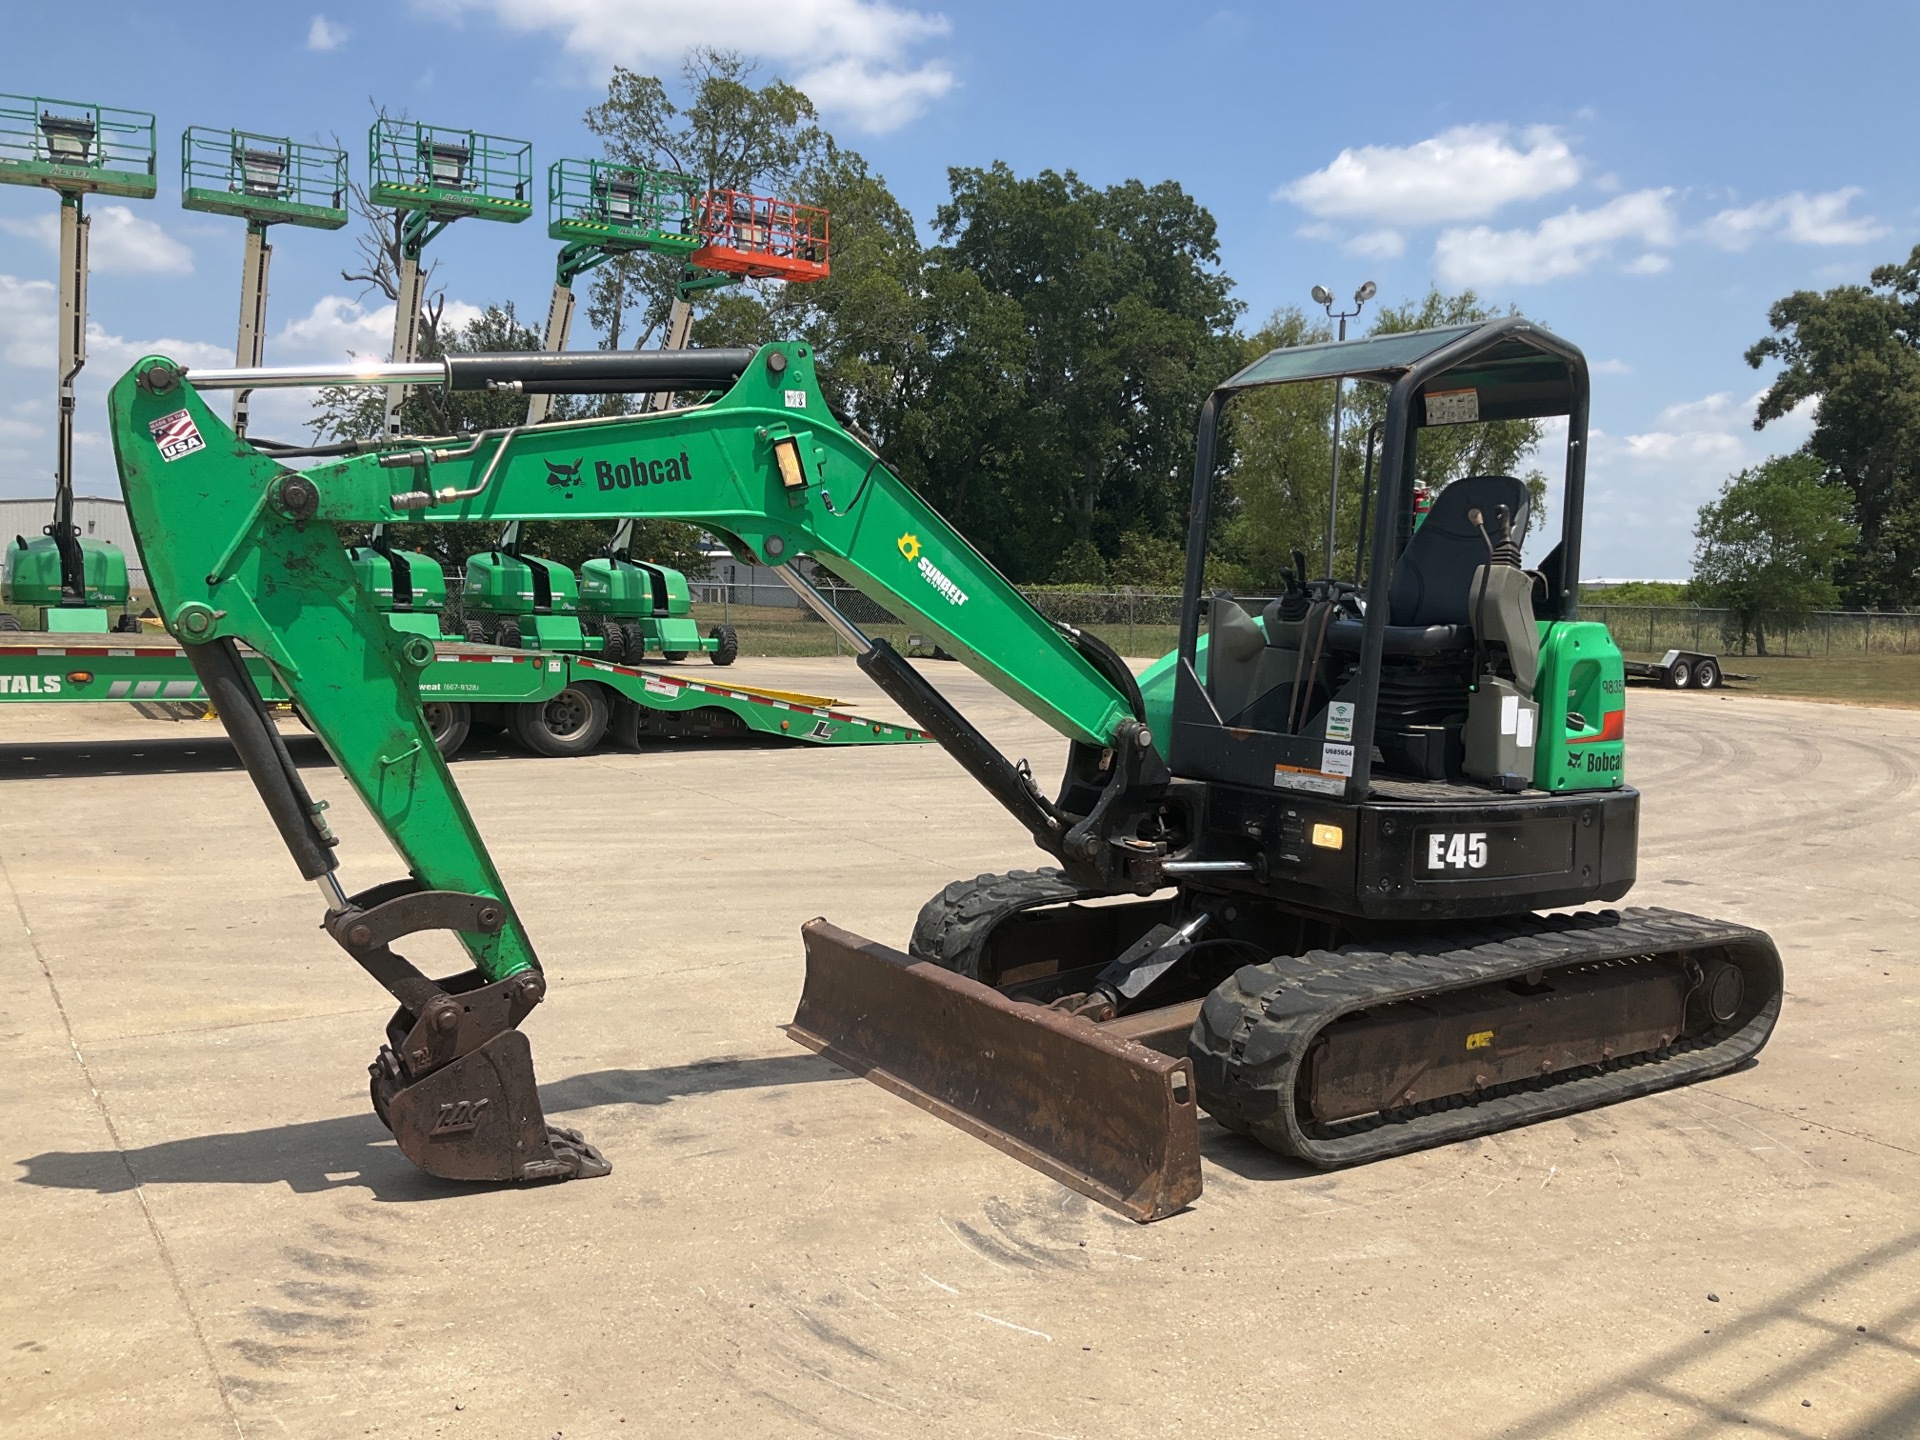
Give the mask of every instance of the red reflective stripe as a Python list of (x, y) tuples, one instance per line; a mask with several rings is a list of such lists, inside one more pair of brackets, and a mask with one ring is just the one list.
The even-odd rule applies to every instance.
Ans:
[(1596, 735), (1568, 739), (1566, 743), (1570, 746), (1624, 740), (1625, 712), (1624, 707), (1604, 714), (1602, 730)]

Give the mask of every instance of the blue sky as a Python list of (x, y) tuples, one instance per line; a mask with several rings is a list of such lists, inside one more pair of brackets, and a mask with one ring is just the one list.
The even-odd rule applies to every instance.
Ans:
[[(232, 363), (242, 224), (178, 209), (177, 137), (189, 123), (342, 140), (362, 167), (370, 97), (422, 119), (532, 140), (536, 166), (594, 150), (580, 119), (615, 62), (667, 74), (695, 42), (739, 48), (810, 91), (840, 138), (862, 150), (924, 223), (946, 193), (946, 166), (1006, 160), (1019, 171), (1072, 167), (1090, 181), (1177, 179), (1218, 217), (1224, 261), (1253, 320), (1322, 282), (1345, 294), (1370, 277), (1389, 303), (1461, 283), (1520, 308), (1583, 346), (1596, 367), (1587, 575), (1679, 577), (1688, 569), (1692, 512), (1733, 469), (1800, 442), (1805, 417), (1753, 433), (1750, 402), (1766, 381), (1741, 361), (1779, 295), (1854, 280), (1920, 242), (1920, 176), (1911, 160), (1920, 107), (1910, 68), (1920, 48), (1920, 7), (1890, 4), (1330, 5), (1021, 4), (931, 0), (330, 0), (321, 8), (204, 3), (187, 10), (96, 0), (78, 44), (69, 9), (13, 6), (0, 89), (149, 109), (159, 115), (162, 190), (154, 202), (95, 201), (92, 359), (82, 387), (80, 488), (116, 494), (101, 394), (135, 356), (158, 347), (199, 363)], [(18, 186), (0, 190), (0, 494), (45, 493), (52, 461), (52, 196)], [(392, 316), (340, 278), (348, 236), (277, 229), (268, 360), (286, 363), (384, 351)], [(520, 226), (461, 222), (432, 249), (456, 305), (514, 299), (529, 317), (543, 314), (553, 251), (539, 218)], [(292, 433), (299, 404), (279, 395), (255, 404), (262, 433)]]

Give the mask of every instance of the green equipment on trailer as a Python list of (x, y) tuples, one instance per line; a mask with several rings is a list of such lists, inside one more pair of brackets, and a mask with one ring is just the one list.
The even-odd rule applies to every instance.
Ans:
[(691, 593), (685, 575), (669, 567), (632, 558), (633, 521), (624, 520), (617, 526), (606, 555), (587, 560), (581, 568), (579, 606), (583, 624), (598, 635), (605, 657), (638, 663), (651, 652), (672, 663), (703, 652), (717, 666), (731, 665), (738, 655), (738, 636), (730, 623), (715, 626), (703, 637), (692, 614)]
[[(604, 1174), (608, 1163), (579, 1133), (546, 1125), (521, 1023), (547, 990), (531, 940), (418, 714), (419, 676), (429, 648), (395, 635), (350, 584), (338, 524), (538, 518), (555, 512), (549, 467), (690, 455), (690, 479), (623, 492), (584, 487), (563, 503), (574, 519), (650, 515), (696, 523), (777, 573), (859, 653), (859, 665), (1013, 815), (1058, 867), (954, 883), (926, 904), (906, 954), (813, 921), (793, 1037), (1137, 1220), (1173, 1214), (1199, 1195), (1197, 1106), (1277, 1151), (1323, 1167), (1364, 1161), (1573, 1112), (1723, 1073), (1761, 1049), (1779, 1012), (1783, 978), (1773, 942), (1747, 926), (1657, 910), (1548, 911), (1621, 899), (1635, 882), (1638, 794), (1624, 783), (1624, 693), (1618, 649), (1576, 610), (1588, 423), (1588, 369), (1579, 349), (1517, 316), (1480, 324), (1278, 350), (1222, 383), (1200, 408), (1179, 647), (1141, 682), (1096, 636), (1049, 621), (827, 410), (806, 344), (748, 350), (447, 357), (443, 382), (455, 390), (532, 378), (573, 391), (725, 391), (706, 404), (658, 413), (490, 432), (457, 451), (411, 442), (293, 474), (230, 435), (177, 363), (145, 358), (111, 392), (112, 433), (137, 535), (167, 622), (207, 687), (297, 868), (323, 895), (326, 932), (399, 1003), (372, 1069), (372, 1101), (406, 1157), (437, 1176), (498, 1182)], [(1385, 421), (1360, 572), (1294, 582), (1257, 616), (1203, 583), (1222, 413), (1248, 390), (1341, 379), (1369, 386)], [(1051, 800), (886, 642), (861, 632), (791, 568), (811, 553), (1067, 738), (1066, 776)], [(1561, 416), (1567, 426), (1558, 545), (1530, 572), (1519, 559), (1532, 508), (1527, 485), (1504, 475), (1455, 479), (1415, 533), (1411, 492), (1430, 427)], [(337, 840), (272, 737), (239, 645), (259, 654), (305, 710), (410, 873), (350, 897), (337, 882)], [(453, 932), (474, 968), (436, 982), (395, 953), (393, 942), (428, 929)], [(190, 428), (207, 443), (169, 459), (153, 437)]]
[(580, 652), (589, 649), (579, 616), (579, 581), (568, 567), (522, 551), (519, 522), (510, 522), (495, 549), (468, 557), (464, 569), (462, 597), (466, 638), (476, 643), (493, 643), (510, 649), (527, 648)]
[[(89, 219), (83, 201), (88, 194), (151, 199), (156, 191), (155, 120), (149, 113), (39, 97), (0, 95), (0, 181), (52, 189), (60, 196), (56, 455), (52, 517), (40, 537), (12, 536), (0, 561), (0, 603), (39, 610), (39, 628), (52, 632), (96, 633), (137, 631), (140, 623), (128, 607), (131, 595), (126, 557), (111, 544), (82, 537), (74, 523), (73, 430), (76, 378), (86, 362)], [(0, 629), (18, 629), (14, 615), (0, 612)], [(116, 621), (108, 612), (115, 607), (123, 611)]]

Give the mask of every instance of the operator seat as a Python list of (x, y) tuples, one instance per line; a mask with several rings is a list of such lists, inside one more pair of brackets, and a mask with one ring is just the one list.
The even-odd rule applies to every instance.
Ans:
[(1470, 624), (1470, 583), (1475, 570), (1487, 561), (1488, 551), (1480, 529), (1467, 517), (1470, 511), (1479, 509), (1486, 532), (1497, 543), (1501, 537), (1497, 520), (1498, 507), (1505, 505), (1510, 512), (1515, 542), (1523, 540), (1530, 518), (1530, 496), (1526, 484), (1512, 476), (1467, 477), (1443, 488), (1395, 566), (1389, 594), (1389, 626), (1398, 627)]

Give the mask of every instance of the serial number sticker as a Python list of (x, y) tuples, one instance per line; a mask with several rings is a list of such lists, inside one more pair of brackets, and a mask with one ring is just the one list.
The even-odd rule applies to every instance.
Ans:
[(1355, 747), (1350, 744), (1324, 743), (1322, 747), (1321, 771), (1331, 776), (1350, 777), (1354, 772)]
[(149, 422), (149, 430), (164, 462), (171, 462), (186, 455), (205, 448), (205, 444), (189, 412), (184, 408)]
[(805, 409), (807, 405), (807, 391), (800, 389), (789, 389), (784, 391), (784, 403), (786, 408), (797, 409)]
[(1342, 778), (1306, 768), (1275, 764), (1273, 784), (1277, 787), (1331, 795), (1341, 795), (1345, 794), (1346, 782)]
[(1478, 396), (1477, 389), (1467, 388), (1430, 393), (1425, 397), (1427, 425), (1434, 426), (1473, 423), (1479, 421)]

